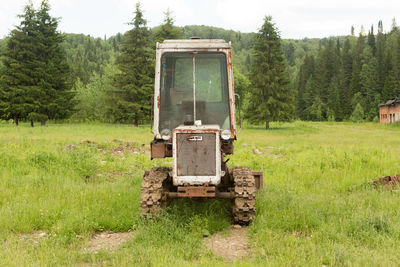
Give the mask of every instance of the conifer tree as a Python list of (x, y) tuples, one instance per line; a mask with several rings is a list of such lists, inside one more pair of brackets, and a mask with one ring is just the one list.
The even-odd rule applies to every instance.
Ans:
[(357, 40), (357, 44), (356, 45), (355, 50), (353, 53), (352, 77), (350, 84), (350, 87), (352, 95), (356, 93), (361, 91), (361, 86), (360, 75), (362, 64), (361, 59), (362, 61), (362, 54), (365, 46), (365, 42), (366, 36), (365, 38), (363, 31), (363, 27), (362, 29)]
[(164, 13), (165, 17), (163, 21), (163, 23), (159, 28), (154, 34), (154, 38), (155, 42), (161, 42), (168, 39), (181, 39), (183, 38), (183, 34), (180, 28), (174, 26), (174, 19), (173, 19), (171, 10), (168, 8), (166, 12)]
[(281, 46), (281, 40), (276, 27), (272, 21), (271, 15), (264, 18), (264, 23), (255, 38), (253, 49), (254, 51), (254, 59), (252, 63), (250, 77), (251, 85), (249, 101), (246, 114), (247, 118), (253, 122), (264, 122), (268, 130), (270, 121), (281, 121), (291, 119), (293, 110), (293, 94), (289, 87), (289, 78), (283, 53)]
[(376, 58), (378, 66), (377, 68), (378, 82), (378, 88), (380, 89), (380, 93), (382, 94), (382, 90), (384, 86), (385, 76), (384, 56), (385, 50), (385, 43), (386, 37), (384, 33), (383, 32), (383, 26), (382, 21), (379, 21), (378, 26), (378, 31), (376, 39)]
[(376, 43), (375, 38), (373, 25), (372, 24), (370, 31), (368, 33), (367, 41), (369, 46), (370, 46), (372, 50), (372, 53), (375, 57), (376, 51)]
[(350, 36), (345, 41), (342, 49), (341, 58), (342, 63), (340, 77), (342, 78), (341, 80), (340, 93), (341, 103), (343, 111), (343, 118), (348, 118), (352, 112), (351, 101), (352, 96), (350, 86), (352, 76), (353, 68), (353, 56), (351, 52), (351, 47)]
[(360, 103), (357, 103), (357, 104), (351, 116), (351, 120), (354, 122), (362, 122), (362, 121), (364, 117), (364, 111)]
[(57, 31), (58, 23), (58, 19), (54, 18), (49, 15), (50, 7), (47, 0), (43, 0), (38, 11), (36, 12), (37, 28), (37, 38), (38, 45), (35, 51), (37, 56), (36, 77), (40, 90), (41, 96), (37, 98), (38, 108), (33, 116), (40, 120), (44, 126), (46, 119), (62, 119), (70, 116), (75, 104), (73, 100), (74, 94), (71, 90), (72, 85), (70, 79), (71, 75), (71, 71), (67, 63), (66, 53), (61, 45), (64, 40), (64, 36)]
[(35, 90), (36, 85), (31, 74), (31, 70), (35, 67), (35, 57), (34, 52), (36, 24), (35, 17), (35, 10), (31, 1), (24, 8), (24, 14), (18, 16), (22, 19), (20, 25), (10, 33), (2, 59), (3, 66), (1, 74), (0, 99), (0, 113), (3, 119), (13, 119), (17, 127), (20, 120), (25, 120), (29, 114), (35, 110), (35, 106), (33, 97), (31, 91)]
[(17, 125), (20, 119), (25, 120), (30, 120), (33, 127), (33, 121), (40, 120), (44, 126), (46, 119), (53, 119), (64, 118), (68, 116), (73, 107), (73, 94), (70, 90), (71, 86), (69, 82), (70, 72), (66, 60), (65, 52), (61, 46), (63, 39), (62, 35), (57, 31), (58, 20), (49, 15), (50, 8), (47, 0), (42, 0), (39, 10), (35, 10), (31, 2), (24, 8), (24, 14), (20, 16), (22, 19), (21, 24), (12, 31), (8, 40), (7, 47), (2, 60), (4, 65), (2, 78), (3, 84), (3, 89), (1, 105), (2, 112), (5, 119), (14, 119)]
[(116, 60), (116, 64), (120, 72), (114, 76), (114, 86), (118, 89), (110, 93), (109, 103), (112, 103), (110, 110), (115, 120), (119, 122), (131, 122), (136, 125), (149, 119), (151, 110), (153, 85), (152, 52), (150, 49), (150, 44), (149, 31), (146, 25), (146, 21), (143, 17), (143, 13), (138, 2), (136, 5), (135, 16), (132, 23), (129, 23), (134, 27), (126, 33), (122, 44), (120, 48), (120, 54)]
[(330, 112), (330, 114), (327, 114), (327, 118), (332, 117), (333, 115), (333, 120), (342, 120), (343, 118), (342, 110), (340, 100), (339, 85), (339, 81), (337, 77), (338, 76), (334, 76), (330, 84), (327, 104)]
[(366, 107), (365, 105), (364, 109), (368, 114), (371, 109), (374, 109), (376, 95), (379, 94), (378, 79), (378, 64), (376, 58), (372, 54), (372, 50), (368, 45), (364, 50), (362, 57), (362, 67), (360, 75), (361, 83), (361, 91), (365, 99)]
[[(296, 113), (299, 118), (303, 120), (307, 120), (307, 113), (306, 108), (308, 107), (308, 103), (310, 98), (310, 92), (306, 92), (306, 87), (307, 83), (314, 72), (314, 56), (307, 54), (305, 57), (304, 62), (300, 69), (297, 80), (297, 86), (296, 109)], [(311, 86), (309, 83), (309, 87)]]

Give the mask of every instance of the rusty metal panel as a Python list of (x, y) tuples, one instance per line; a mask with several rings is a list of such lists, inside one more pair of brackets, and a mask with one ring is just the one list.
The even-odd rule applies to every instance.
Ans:
[(177, 176), (216, 176), (216, 149), (215, 145), (216, 141), (216, 135), (212, 133), (179, 133), (176, 135), (177, 153)]
[(166, 153), (165, 152), (165, 147), (164, 143), (153, 143), (152, 141), (151, 146), (151, 159), (156, 158), (164, 158)]
[(232, 53), (231, 49), (226, 49), (225, 51), (227, 59), (228, 76), (229, 94), (230, 115), (231, 119), (231, 137), (232, 139), (236, 139), (236, 123), (235, 102), (234, 83), (233, 70)]
[(231, 143), (229, 144), (222, 144), (222, 149), (223, 153), (227, 154), (225, 155), (232, 154), (233, 154), (234, 150), (233, 144)]
[[(180, 126), (174, 129), (172, 138), (173, 142), (173, 160), (174, 164), (173, 169), (173, 184), (177, 186), (182, 185), (186, 183), (190, 185), (202, 185), (208, 183), (211, 185), (216, 185), (220, 183), (221, 177), (221, 165), (220, 136), (220, 129), (218, 125), (202, 125), (200, 126)], [(177, 135), (179, 134), (188, 134), (188, 136), (196, 136), (199, 134), (211, 134), (214, 136), (214, 140), (211, 146), (213, 147), (208, 146), (208, 149), (212, 149), (215, 154), (214, 158), (215, 162), (213, 165), (215, 168), (215, 175), (178, 175), (178, 154)], [(190, 157), (193, 157), (193, 151), (190, 152)], [(197, 149), (197, 153), (201, 153), (199, 149)], [(203, 158), (199, 156), (199, 160), (203, 160)], [(199, 164), (196, 161), (195, 164)]]
[(257, 189), (259, 189), (263, 187), (263, 172), (259, 171), (252, 171), (252, 175), (254, 176), (255, 180), (255, 184)]
[[(162, 54), (160, 49), (156, 49), (155, 71), (155, 75), (154, 94), (154, 114), (153, 129), (154, 137), (157, 139), (161, 139), (161, 136), (159, 132), (159, 120), (160, 100), (160, 73), (161, 67), (160, 69), (161, 63), (161, 56)], [(157, 48), (159, 44), (157, 41)]]
[(177, 196), (180, 197), (215, 197), (215, 187), (206, 185), (207, 186), (181, 186), (177, 188), (178, 193)]

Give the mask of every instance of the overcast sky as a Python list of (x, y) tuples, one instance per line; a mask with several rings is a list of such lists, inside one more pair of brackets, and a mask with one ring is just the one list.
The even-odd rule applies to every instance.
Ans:
[[(350, 26), (354, 25), (357, 34), (362, 24), (367, 31), (373, 23), (376, 30), (378, 21), (382, 19), (385, 32), (390, 30), (394, 17), (400, 25), (400, 0), (277, 0), (161, 0), (142, 0), (141, 5), (149, 26), (153, 27), (161, 24), (166, 10), (170, 7), (177, 26), (192, 25), (207, 25), (248, 32), (256, 32), (262, 24), (265, 15), (271, 15), (281, 33), (282, 38), (293, 38), (297, 39), (317, 37), (325, 37), (350, 34)], [(50, 15), (61, 18), (59, 28), (63, 32), (89, 34), (96, 37), (110, 36), (120, 32), (124, 32), (130, 28), (126, 23), (132, 20), (136, 0), (49, 0), (52, 9)], [(28, 0), (0, 0), (0, 38), (6, 36), (19, 22), (17, 15), (21, 13)], [(41, 0), (32, 0), (36, 8)]]

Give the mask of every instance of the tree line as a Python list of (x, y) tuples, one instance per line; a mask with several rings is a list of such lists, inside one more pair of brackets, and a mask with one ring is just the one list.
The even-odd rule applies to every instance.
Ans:
[(398, 77), (398, 53), (399, 35), (397, 26), (393, 26), (390, 32), (384, 34), (381, 22), (375, 35), (372, 27), (367, 36), (362, 31), (358, 37), (353, 34), (345, 37), (295, 40), (281, 40), (278, 30), (270, 17), (266, 17), (258, 33), (243, 33), (215, 27), (191, 25), (182, 27), (175, 26), (171, 10), (166, 10), (162, 24), (154, 28), (149, 28), (138, 3), (135, 8), (134, 17), (130, 23), (131, 30), (111, 37), (95, 38), (81, 34), (62, 34), (57, 31), (58, 20), (49, 15), (48, 1), (44, 0), (36, 11), (30, 3), (26, 6), (19, 26), (14, 29), (5, 40), (0, 40), (0, 118), (5, 120), (28, 121), (33, 125), (34, 121), (58, 120), (68, 118), (73, 121), (96, 121), (140, 124), (150, 122), (153, 100), (155, 43), (168, 39), (185, 39), (196, 36), (206, 39), (222, 39), (232, 42), (234, 65), (235, 89), (242, 97), (241, 105), (246, 119), (255, 123), (264, 122), (267, 129), (270, 121), (298, 119), (307, 120), (323, 120), (372, 119), (377, 116), (377, 104), (399, 94)]
[(328, 39), (325, 46), (320, 45), (317, 55), (307, 54), (300, 68), (295, 84), (295, 88), (297, 92), (295, 115), (303, 120), (332, 120), (341, 121), (350, 119), (354, 121), (367, 120), (378, 120), (378, 104), (400, 95), (400, 31), (394, 20), (390, 32), (384, 32), (381, 20), (378, 24), (377, 34), (375, 34), (373, 25), (366, 35), (362, 28), (357, 38), (352, 27), (351, 35), (342, 40), (335, 38)]

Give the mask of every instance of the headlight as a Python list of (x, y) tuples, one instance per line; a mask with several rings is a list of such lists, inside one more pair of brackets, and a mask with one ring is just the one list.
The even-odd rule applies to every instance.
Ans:
[(224, 130), (222, 130), (221, 134), (221, 138), (224, 140), (229, 140), (231, 136), (231, 131), (226, 129)]
[(162, 139), (166, 141), (170, 139), (171, 137), (171, 131), (168, 129), (164, 129), (161, 131), (161, 135)]

